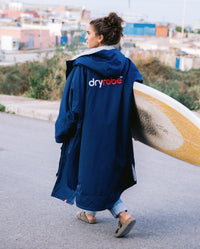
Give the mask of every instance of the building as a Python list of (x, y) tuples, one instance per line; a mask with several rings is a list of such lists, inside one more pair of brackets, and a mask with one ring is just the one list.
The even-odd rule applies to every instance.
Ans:
[[(8, 41), (10, 36), (12, 39), (9, 40), (13, 41), (15, 41), (15, 45), (17, 42), (19, 45), (18, 49), (40, 49), (38, 48), (46, 49), (51, 47), (55, 47), (56, 40), (55, 36), (50, 36), (50, 33), (48, 29), (44, 30), (35, 29), (18, 27), (0, 27), (0, 40), (2, 40), (2, 37), (7, 37)], [(8, 45), (8, 50), (13, 47), (10, 45)], [(6, 50), (5, 47), (4, 45), (4, 50)]]
[(168, 37), (169, 30), (168, 26), (164, 26), (158, 25), (156, 27), (156, 37)]
[(38, 17), (40, 16), (36, 13), (38, 12), (32, 11), (26, 11), (18, 10), (6, 9), (4, 10), (0, 10), (0, 14), (2, 18), (6, 18), (17, 19), (22, 18), (20, 17), (24, 14), (30, 14), (34, 16), (32, 17)]
[(85, 10), (83, 10), (82, 13), (82, 21), (84, 21), (89, 22), (91, 18), (91, 11)]
[(8, 5), (8, 9), (17, 10), (22, 10), (23, 8), (23, 4), (24, 3), (16, 2), (12, 1), (14, 2), (9, 2)]
[(130, 35), (147, 36), (151, 36), (164, 37), (168, 37), (169, 30), (168, 26), (158, 25), (150, 23), (131, 23), (127, 22), (125, 27), (124, 28), (124, 34), (126, 35)]
[(127, 35), (134, 35), (145, 36), (143, 35), (148, 36), (155, 36), (156, 34), (156, 26), (155, 24), (147, 23), (126, 23), (126, 26), (124, 28), (124, 34)]

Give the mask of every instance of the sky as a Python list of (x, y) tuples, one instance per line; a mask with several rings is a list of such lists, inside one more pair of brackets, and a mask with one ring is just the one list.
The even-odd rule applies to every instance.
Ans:
[[(91, 10), (94, 17), (107, 15), (109, 12), (114, 11), (123, 16), (129, 14), (138, 17), (142, 18), (149, 22), (174, 23), (181, 25), (184, 19), (184, 24), (194, 26), (196, 21), (200, 20), (200, 0), (58, 0), (59, 5), (74, 6), (85, 6), (86, 10)], [(55, 1), (45, 0), (18, 0), (19, 2), (39, 4), (41, 2), (45, 4), (55, 4)]]

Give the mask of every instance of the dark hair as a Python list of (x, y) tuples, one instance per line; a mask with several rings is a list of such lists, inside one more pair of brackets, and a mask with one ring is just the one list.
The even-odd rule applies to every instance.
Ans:
[(122, 27), (123, 19), (113, 12), (111, 12), (107, 17), (99, 18), (95, 19), (90, 22), (90, 25), (93, 25), (96, 35), (103, 35), (104, 38), (102, 42), (105, 45), (114, 45), (118, 43), (123, 35), (123, 29)]

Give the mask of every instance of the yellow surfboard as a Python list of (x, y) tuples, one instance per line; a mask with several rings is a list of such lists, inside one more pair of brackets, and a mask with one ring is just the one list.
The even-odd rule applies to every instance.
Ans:
[(183, 105), (177, 101), (163, 93), (148, 86), (135, 82), (134, 83), (133, 90), (136, 108), (134, 120), (133, 133), (133, 137), (141, 142), (167, 154), (187, 162), (198, 165), (200, 166), (200, 119), (196, 115)]

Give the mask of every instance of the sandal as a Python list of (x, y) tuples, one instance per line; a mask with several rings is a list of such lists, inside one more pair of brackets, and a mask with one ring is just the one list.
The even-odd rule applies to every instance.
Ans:
[(83, 210), (82, 212), (78, 212), (76, 216), (77, 216), (78, 219), (87, 223), (91, 224), (95, 224), (96, 223), (96, 219), (92, 220), (89, 220), (88, 217), (87, 217), (85, 212)]
[(130, 218), (125, 222), (123, 223), (119, 221), (119, 227), (116, 231), (115, 233), (115, 237), (120, 238), (118, 237), (122, 237), (128, 234), (131, 230), (135, 224), (136, 222), (136, 220), (132, 218)]

